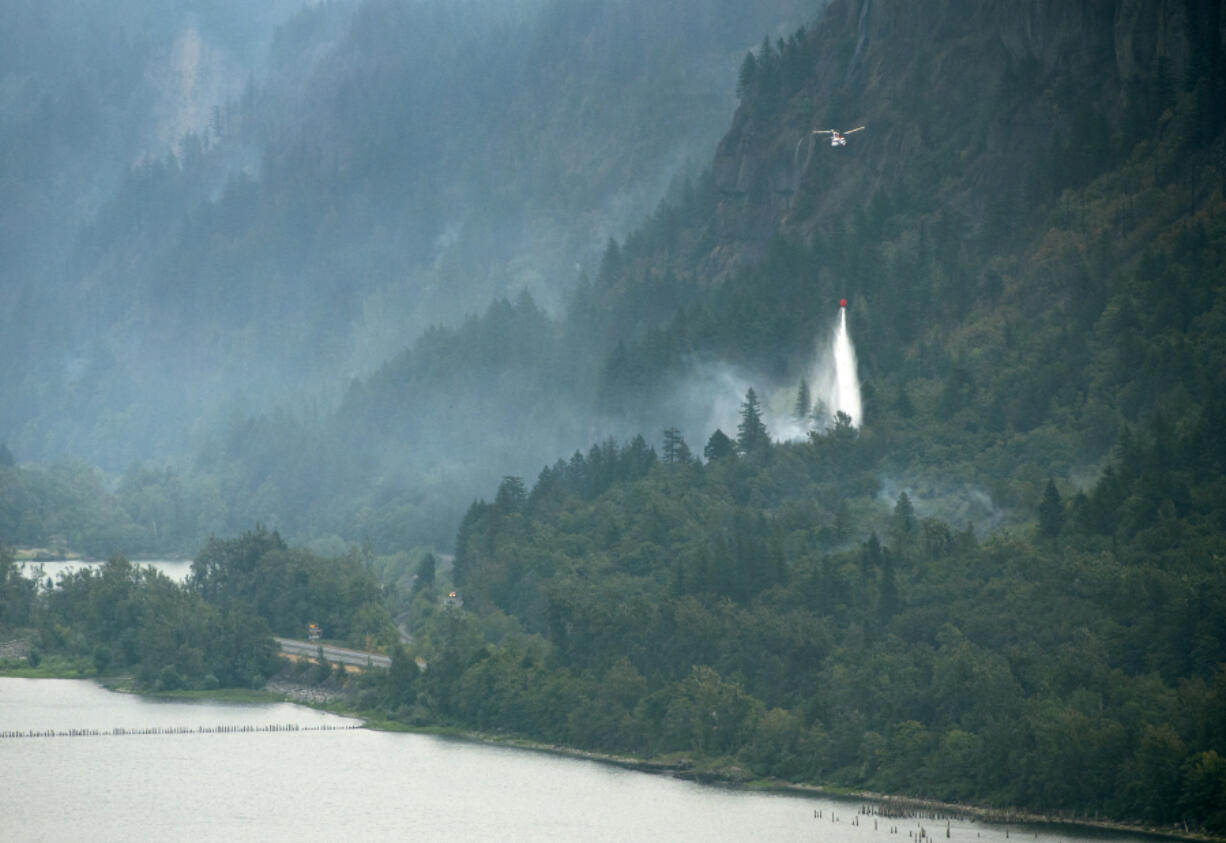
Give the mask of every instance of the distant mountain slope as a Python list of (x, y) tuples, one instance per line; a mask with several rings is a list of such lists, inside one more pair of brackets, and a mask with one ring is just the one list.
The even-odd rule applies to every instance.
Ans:
[[(137, 411), (132, 395), (142, 384), (158, 387), (142, 365), (153, 353), (124, 354), (124, 343), (153, 305), (140, 300), (146, 290), (131, 259), (152, 245), (156, 228), (167, 220), (170, 196), (189, 201), (188, 179), (167, 177), (172, 169), (149, 164), (174, 156), (199, 161), (199, 138), (209, 136), (220, 109), (263, 69), (275, 27), (302, 5), (301, 0), (274, 0), (256, 5), (234, 0), (148, 2), (79, 0), (17, 0), (6, 5), (0, 28), (0, 290), (0, 395), (0, 435), (19, 445), (28, 458), (72, 454), (99, 462), (98, 442), (111, 441), (110, 459), (128, 460), (167, 437), (144, 420), (160, 413), (146, 404)], [(82, 244), (82, 230), (92, 227), (95, 252), (99, 215), (128, 218), (127, 229), (139, 235), (124, 253), (100, 268), (78, 258), (90, 252), (90, 237)], [(160, 418), (161, 429), (185, 429), (191, 416), (176, 414), (172, 422)], [(115, 365), (130, 367), (116, 386)], [(212, 171), (195, 175), (195, 181), (217, 178)]]
[[(435, 321), (452, 322), (522, 288), (551, 305), (580, 273), (576, 265), (637, 222), (689, 160), (706, 160), (733, 107), (731, 84), (741, 52), (765, 33), (793, 27), (812, 7), (797, 0), (773, 0), (747, 9), (729, 0), (697, 0), (660, 7), (642, 2), (416, 2), (368, 0), (357, 4), (318, 4), (304, 9), (278, 31), (265, 74), (175, 144), (175, 157), (145, 161), (112, 193), (94, 198), (92, 222), (76, 237), (42, 253), (39, 276), (14, 278), (15, 299), (0, 329), (23, 364), (4, 374), (3, 391), (13, 398), (0, 417), (0, 432), (30, 459), (74, 453), (116, 469), (135, 458), (173, 453), (185, 446), (184, 432), (224, 417), (223, 406), (262, 408), (305, 391), (332, 393), (352, 375), (372, 370)], [(19, 140), (34, 147), (45, 140), (30, 123)]]
[[(1136, 22), (1171, 10), (1163, 4), (1072, 4), (1054, 19), (1023, 3), (992, 10), (977, 4), (935, 3), (913, 28), (904, 7), (839, 1), (815, 25), (757, 49), (742, 65), (740, 107), (705, 176), (677, 188), (642, 227), (606, 248), (599, 271), (573, 293), (565, 317), (546, 320), (529, 301), (497, 306), (457, 330), (438, 330), (348, 391), (329, 441), (351, 443), (339, 465), (367, 465), (385, 494), (416, 495), (428, 484), (432, 503), (454, 512), (482, 475), (523, 474), (608, 435), (655, 437), (674, 426), (697, 446), (719, 425), (730, 434), (747, 385), (789, 408), (845, 296), (864, 389), (864, 435), (873, 438), (882, 488), (911, 488), (928, 512), (977, 512), (984, 521), (1030, 511), (1050, 476), (1086, 486), (1126, 425), (1146, 425), (1157, 410), (1175, 425), (1194, 425), (1225, 386), (1222, 183), (1223, 115), (1208, 106), (1223, 84), (1220, 46), (1200, 35), (1221, 29), (1211, 5), (1191, 4), (1162, 24)], [(868, 126), (836, 149), (812, 128)], [(234, 471), (259, 450), (252, 442), (220, 460)], [(251, 491), (276, 480), (263, 473), (246, 482)]]
[[(1124, 428), (1185, 429), (1201, 425), (1226, 387), (1223, 183), (1223, 19), (1219, 3), (1104, 2), (1061, 5), (932, 2), (915, 22), (907, 6), (839, 0), (816, 23), (741, 57), (740, 106), (705, 175), (673, 186), (665, 203), (625, 239), (608, 241), (598, 270), (571, 291), (564, 314), (550, 315), (528, 297), (498, 302), (459, 326), (435, 328), (367, 377), (350, 380), (337, 413), (244, 413), (208, 436), (196, 468), (226, 503), (226, 529), (239, 530), (256, 518), (287, 530), (369, 536), (380, 548), (446, 540), (457, 512), (504, 474), (524, 475), (607, 436), (655, 438), (675, 426), (697, 447), (719, 426), (731, 434), (746, 386), (788, 409), (845, 296), (864, 389), (863, 429), (882, 494), (910, 488), (925, 515), (988, 508), (987, 522), (1031, 512), (1049, 477), (1088, 489)], [(218, 266), (218, 283), (198, 287), (199, 309), (217, 331), (183, 353), (197, 360), (211, 342), (230, 343), (229, 353), (266, 344), (347, 360), (333, 321), (281, 318), (319, 309), (318, 287), (294, 288), (295, 274), (263, 284), (264, 299), (209, 301), (232, 274)], [(193, 224), (221, 226), (232, 207), (240, 220), (276, 195), (286, 213), (251, 216), (251, 226), (301, 237), (291, 218), (362, 219), (329, 204), (297, 206), (286, 182), (269, 177), (232, 187)], [(404, 311), (376, 292), (367, 301), (363, 335)], [(811, 130), (862, 124), (868, 127), (837, 149)], [(326, 172), (318, 150), (345, 147), (321, 137), (307, 172)], [(339, 315), (352, 304), (339, 281), (328, 301)], [(492, 161), (514, 145), (509, 140), (477, 158)], [(246, 331), (233, 330), (218, 314), (228, 308)], [(99, 416), (120, 427), (128, 416)]]

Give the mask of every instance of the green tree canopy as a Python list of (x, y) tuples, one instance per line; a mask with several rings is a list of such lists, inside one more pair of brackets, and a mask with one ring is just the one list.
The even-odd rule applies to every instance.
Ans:
[(770, 444), (770, 438), (762, 419), (762, 414), (758, 398), (752, 386), (747, 391), (744, 401), (741, 406), (741, 415), (736, 443), (737, 449), (741, 454), (748, 454), (760, 452), (768, 448)]
[(1061, 532), (1065, 518), (1065, 511), (1063, 502), (1053, 479), (1049, 478), (1040, 503), (1037, 509), (1040, 535), (1050, 538), (1056, 538)]
[(716, 429), (709, 438), (704, 448), (704, 457), (710, 462), (718, 461), (733, 455), (735, 450), (732, 440), (720, 429)]

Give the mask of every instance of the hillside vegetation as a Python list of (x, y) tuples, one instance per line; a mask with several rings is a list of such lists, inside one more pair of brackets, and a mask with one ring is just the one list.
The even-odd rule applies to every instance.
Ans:
[[(208, 430), (191, 466), (179, 472), (132, 467), (114, 497), (140, 536), (174, 535), (185, 544), (204, 523), (234, 534), (257, 518), (291, 535), (364, 541), (401, 580), (409, 547), (454, 545), (454, 564), (426, 555), (408, 593), (390, 596), (412, 626), (413, 649), (395, 648), (387, 682), (366, 689), (364, 705), (411, 724), (447, 724), (718, 768), (731, 778), (773, 777), (1226, 833), (1226, 449), (1226, 109), (1226, 18), (1216, 0), (1027, 2), (834, 0), (816, 22), (741, 55), (736, 114), (703, 174), (674, 182), (665, 201), (626, 238), (602, 238), (600, 264), (550, 307), (526, 284), (453, 325), (431, 328), (366, 376), (336, 381), (338, 410), (243, 412)], [(808, 381), (842, 297), (858, 354), (864, 411), (854, 420), (813, 402)], [(390, 188), (389, 204), (428, 201), (409, 172), (380, 170), (388, 135), (355, 132), (380, 143), (308, 160)], [(221, 504), (195, 525), (155, 506), (179, 488)], [(64, 495), (56, 475), (0, 466), (40, 495)], [(343, 204), (292, 205), (296, 212), (357, 220)], [(836, 149), (813, 129), (867, 127)], [(509, 136), (546, 147), (561, 134), (528, 129)], [(28, 524), (22, 498), (13, 497), (4, 523)], [(379, 22), (402, 6), (370, 3), (363, 12)], [(510, 196), (489, 200), (500, 215), (520, 206)]]
[[(815, 329), (845, 294), (864, 381), (865, 409), (857, 428), (820, 419), (806, 443), (763, 443), (757, 406), (746, 397), (736, 435), (689, 429), (708, 459), (699, 466), (675, 427), (664, 434), (660, 459), (643, 439), (599, 445), (544, 470), (532, 488), (510, 476), (491, 501), (473, 504), (458, 533), (454, 575), (465, 611), (421, 612), (432, 669), (398, 697), (424, 716), (612, 751), (718, 759), (741, 775), (769, 775), (937, 797), (1223, 830), (1226, 573), (1223, 569), (1223, 246), (1222, 19), (1217, 4), (1065, 4), (1048, 19), (1034, 7), (939, 3), (925, 10), (837, 1), (817, 27), (760, 48), (742, 65), (742, 105), (710, 171), (623, 243), (610, 243), (599, 275), (578, 291), (560, 335), (580, 324), (598, 350), (589, 359), (600, 412), (632, 420), (683, 412), (676, 392), (713, 360), (740, 367), (762, 392), (795, 386), (812, 358)], [(958, 500), (982, 488), (1015, 526), (987, 535), (968, 526)], [(807, 147), (811, 127), (870, 125), (845, 148)]]
[[(334, 419), (300, 421), (269, 416), (233, 425), (197, 463), (247, 496), (283, 503), (259, 514), (297, 530), (337, 514), (396, 510), (395, 523), (362, 527), (380, 546), (388, 536), (427, 538), (416, 523), (454, 522), (468, 501), (504, 474), (522, 475), (605, 436), (626, 439), (676, 426), (692, 439), (710, 435), (717, 404), (735, 408), (748, 385), (764, 396), (791, 395), (810, 368), (843, 296), (859, 360), (866, 430), (893, 443), (879, 454), (880, 479), (915, 492), (986, 496), (1002, 513), (1030, 510), (1050, 476), (1082, 489), (1094, 480), (1124, 427), (1142, 425), (1158, 412), (1175, 431), (1195, 424), (1224, 385), (1222, 115), (1210, 105), (1223, 86), (1221, 51), (1196, 21), (1213, 10), (1194, 3), (1162, 29), (1170, 43), (1145, 42), (1121, 4), (1112, 25), (1092, 15), (1075, 38), (1064, 19), (1042, 22), (1020, 42), (1016, 19), (950, 3), (930, 23), (932, 39), (896, 45), (897, 12), (871, 5), (863, 17), (836, 3), (820, 24), (759, 48), (746, 58), (740, 108), (706, 175), (677, 185), (653, 215), (623, 242), (608, 242), (598, 272), (578, 283), (562, 316), (550, 316), (527, 294), (497, 302), (458, 326), (432, 330), (370, 377), (351, 384)], [(891, 109), (929, 65), (944, 68), (929, 85), (966, 105), (908, 117)], [(815, 145), (809, 128), (843, 116), (849, 124), (882, 116), (844, 148)], [(847, 19), (865, 23), (861, 59), (846, 68)], [(997, 44), (995, 53), (952, 66), (967, 42)], [(784, 169), (795, 177), (780, 186), (771, 174)], [(1139, 41), (1127, 51), (1115, 44), (1126, 34)], [(311, 485), (302, 476), (349, 479)], [(825, 116), (836, 101), (851, 114)], [(924, 142), (901, 142), (922, 129)]]
[(387, 703), (408, 718), (436, 719), (609, 752), (684, 757), (721, 767), (731, 777), (776, 777), (950, 800), (1167, 824), (1180, 821), (1225, 832), (1226, 585), (1222, 480), (1226, 455), (1209, 420), (1173, 439), (1156, 430), (1122, 447), (1104, 478), (1086, 494), (1065, 500), (1052, 484), (1034, 509), (1034, 526), (982, 537), (971, 528), (919, 517), (905, 492), (888, 508), (874, 498), (873, 443), (844, 427), (801, 444), (739, 448), (701, 465), (677, 445), (661, 460), (641, 442), (607, 444), (543, 471), (532, 489), (508, 477), (490, 503), (474, 503), (460, 529), (454, 573), (465, 608), (431, 609), (432, 592), (416, 603), (431, 668)]

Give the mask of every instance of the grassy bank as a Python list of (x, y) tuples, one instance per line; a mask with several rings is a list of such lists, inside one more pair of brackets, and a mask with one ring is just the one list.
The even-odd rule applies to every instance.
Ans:
[(102, 683), (109, 690), (121, 693), (130, 693), (151, 698), (173, 700), (249, 703), (274, 703), (287, 701), (283, 695), (263, 689), (237, 688), (219, 688), (207, 690), (156, 690), (138, 686), (128, 677), (115, 681), (110, 678), (101, 679)]
[(26, 658), (18, 658), (0, 659), (0, 677), (51, 679), (77, 679), (96, 678), (97, 671), (89, 660), (59, 655), (49, 655), (42, 658), (36, 666), (31, 666)]

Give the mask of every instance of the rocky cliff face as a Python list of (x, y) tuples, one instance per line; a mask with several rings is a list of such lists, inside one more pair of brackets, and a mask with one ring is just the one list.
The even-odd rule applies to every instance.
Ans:
[[(1123, 133), (1137, 132), (1140, 124), (1161, 119), (1164, 97), (1195, 75), (1198, 63), (1221, 62), (1226, 35), (1220, 0), (1014, 0), (986, 3), (970, 0), (932, 0), (904, 3), (881, 0), (834, 0), (815, 27), (756, 55), (731, 129), (719, 147), (713, 170), (720, 199), (717, 221), (723, 248), (709, 258), (707, 271), (716, 278), (739, 260), (753, 259), (776, 231), (806, 237), (847, 224), (880, 193), (959, 214), (975, 228), (993, 199), (1035, 190), (1037, 184), (1084, 183)], [(840, 149), (812, 129), (846, 129), (867, 126)]]

